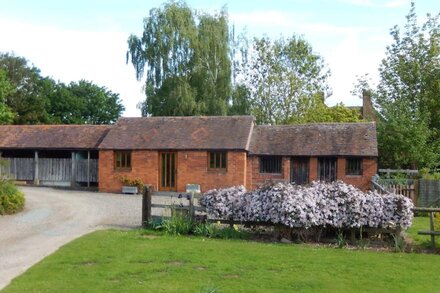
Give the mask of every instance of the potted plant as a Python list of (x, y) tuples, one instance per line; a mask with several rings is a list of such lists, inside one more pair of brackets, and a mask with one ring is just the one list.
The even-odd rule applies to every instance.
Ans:
[(123, 186), (122, 187), (122, 193), (127, 194), (137, 194), (141, 192), (144, 184), (142, 180), (139, 178), (134, 178), (134, 179), (127, 177), (123, 176), (125, 177), (121, 177), (120, 180)]

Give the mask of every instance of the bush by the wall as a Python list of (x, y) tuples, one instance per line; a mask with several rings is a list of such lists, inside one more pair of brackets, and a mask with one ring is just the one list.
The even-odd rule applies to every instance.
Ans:
[(0, 180), (0, 215), (9, 214), (15, 213), (20, 211), (24, 208), (25, 200), (24, 195), (20, 192), (14, 184), (8, 181)]
[(307, 186), (301, 186), (279, 183), (273, 186), (268, 186), (248, 192), (242, 186), (225, 189), (211, 190), (205, 193), (200, 200), (201, 205), (205, 207), (209, 217), (227, 219), (232, 218), (239, 221), (266, 222), (301, 228), (321, 227), (338, 228), (357, 228), (361, 227), (390, 228), (398, 225), (403, 228), (411, 226), (413, 215), (413, 204), (411, 200), (403, 196), (394, 194), (382, 195), (375, 192), (363, 192), (352, 186), (338, 181), (331, 183), (314, 182)]

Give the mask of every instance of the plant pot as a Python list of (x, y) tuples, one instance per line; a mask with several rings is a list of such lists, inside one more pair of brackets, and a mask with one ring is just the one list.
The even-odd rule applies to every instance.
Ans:
[(122, 193), (127, 194), (137, 194), (138, 192), (138, 188), (134, 186), (122, 186)]

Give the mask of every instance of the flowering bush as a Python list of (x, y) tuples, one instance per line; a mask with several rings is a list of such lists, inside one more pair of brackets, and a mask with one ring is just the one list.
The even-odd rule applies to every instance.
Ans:
[(231, 218), (238, 221), (266, 222), (301, 228), (321, 227), (342, 228), (357, 228), (361, 227), (392, 228), (398, 225), (403, 228), (407, 228), (411, 225), (413, 216), (413, 204), (411, 200), (401, 195), (392, 194), (382, 195), (376, 192), (363, 192), (353, 186), (338, 181), (331, 183), (314, 182), (307, 186), (301, 186), (280, 183), (247, 192), (243, 186), (207, 191), (200, 199), (200, 203), (206, 210), (210, 218), (227, 219)]

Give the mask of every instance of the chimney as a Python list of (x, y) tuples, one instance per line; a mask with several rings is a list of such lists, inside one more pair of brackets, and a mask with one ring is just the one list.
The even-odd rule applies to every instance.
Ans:
[(372, 104), (371, 97), (371, 92), (372, 91), (363, 89), (362, 92), (363, 105), (362, 110), (362, 118), (367, 121), (375, 121), (375, 111)]

